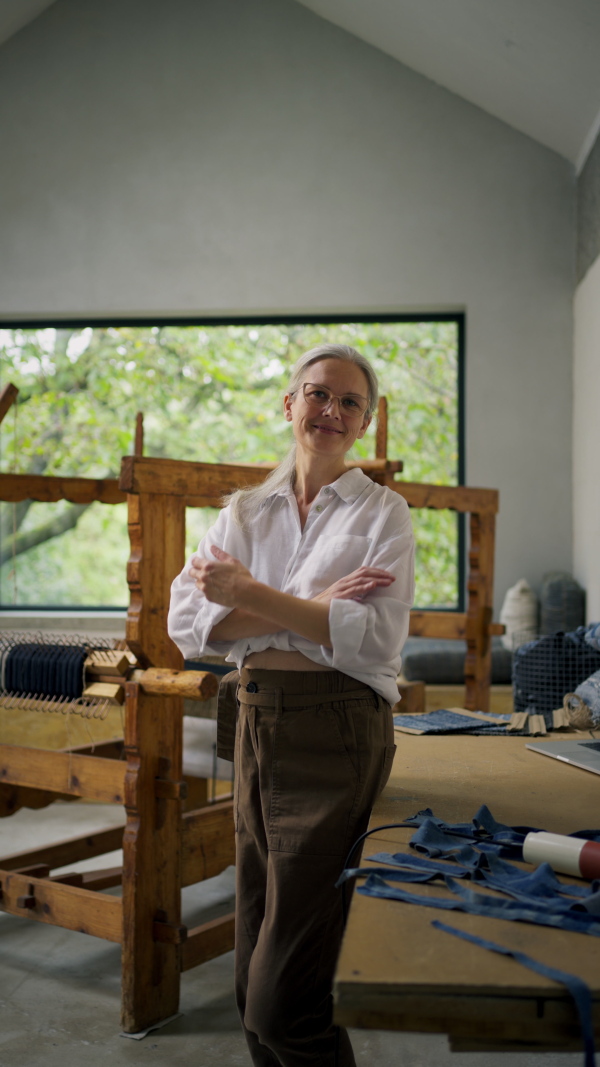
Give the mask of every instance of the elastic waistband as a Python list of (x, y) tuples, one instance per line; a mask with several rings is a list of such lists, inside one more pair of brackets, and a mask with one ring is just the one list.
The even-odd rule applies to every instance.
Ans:
[(360, 699), (372, 699), (379, 704), (377, 696), (369, 686), (361, 683), (338, 671), (272, 671), (264, 669), (242, 667), (240, 674), (240, 684), (238, 690), (238, 700), (247, 705), (298, 707), (307, 707), (341, 700)]

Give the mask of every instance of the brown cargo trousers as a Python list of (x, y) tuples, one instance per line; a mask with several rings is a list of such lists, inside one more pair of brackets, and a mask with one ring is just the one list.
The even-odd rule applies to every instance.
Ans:
[(394, 753), (391, 707), (370, 688), (339, 672), (274, 671), (242, 668), (238, 690), (239, 710), (235, 744), (235, 816), (237, 861), (235, 976), (237, 1004), (253, 1062), (257, 1067), (354, 1067), (355, 1060), (347, 1033), (332, 1023), (332, 982), (343, 931), (343, 891), (334, 887), (350, 846), (367, 827), (372, 806), (389, 775)]

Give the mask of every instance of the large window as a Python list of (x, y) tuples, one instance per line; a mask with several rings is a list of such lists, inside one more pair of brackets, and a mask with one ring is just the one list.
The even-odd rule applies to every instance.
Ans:
[[(459, 485), (461, 478), (460, 384), (462, 321), (457, 315), (402, 320), (193, 324), (64, 325), (0, 330), (0, 385), (12, 381), (20, 390), (18, 403), (0, 429), (1, 465), (4, 472), (117, 478), (122, 455), (131, 452), (137, 411), (145, 414), (145, 454), (208, 462), (278, 461), (290, 445), (289, 424), (282, 418), (281, 401), (290, 367), (301, 352), (318, 343), (333, 341), (353, 345), (372, 361), (389, 404), (389, 458), (404, 460), (403, 480)], [(129, 598), (124, 574), (128, 547), (125, 506), (26, 503), (1, 505), (0, 599), (2, 607), (125, 607)], [(413, 511), (417, 543), (417, 605), (455, 609), (461, 605), (461, 541), (458, 517), (447, 512)], [(187, 512), (188, 546), (191, 551), (216, 514), (209, 508)], [(354, 451), (354, 456), (374, 456), (374, 423)]]

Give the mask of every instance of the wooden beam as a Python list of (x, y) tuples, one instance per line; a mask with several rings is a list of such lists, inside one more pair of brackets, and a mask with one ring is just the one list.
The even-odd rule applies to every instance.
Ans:
[(233, 802), (228, 800), (213, 804), (192, 812), (186, 812), (183, 816), (181, 862), (182, 866), (181, 885), (185, 886), (213, 877), (220, 873), (228, 866), (235, 864), (235, 842), (233, 824)]
[[(420, 610), (416, 609), (410, 612), (410, 625), (409, 634), (413, 636), (466, 640), (468, 632), (468, 614), (450, 611)], [(505, 628), (502, 624), (489, 622), (488, 627), (488, 635), (501, 635), (505, 632)]]
[(143, 412), (138, 412), (136, 415), (136, 423), (134, 445), (134, 455), (139, 457), (143, 456), (144, 448), (144, 417)]
[(23, 807), (38, 810), (60, 799), (66, 801), (75, 800), (76, 797), (63, 793), (50, 792), (46, 790), (16, 786), (0, 783), (0, 818), (12, 815)]
[(388, 415), (387, 398), (383, 396), (379, 398), (377, 416), (375, 456), (379, 459), (387, 459), (388, 437)]
[(465, 709), (489, 711), (489, 693), (491, 681), (492, 655), (490, 633), (493, 605), (494, 560), (495, 548), (495, 515), (491, 513), (472, 513), (470, 517), (469, 571), (467, 579), (467, 591), (468, 597), (466, 634), (467, 642), (467, 652), (465, 664)]
[(124, 826), (119, 826), (95, 833), (71, 838), (52, 844), (11, 854), (0, 859), (0, 867), (5, 870), (15, 870), (24, 866), (36, 863), (46, 863), (51, 870), (77, 862), (84, 859), (92, 858), (121, 848)]
[(462, 486), (445, 486), (399, 481), (385, 482), (394, 491), (403, 496), (411, 507), (423, 508), (446, 509), (454, 510), (461, 513), (477, 513), (496, 514), (499, 509), (499, 494), (497, 490)]
[[(121, 900), (113, 896), (105, 896), (89, 890), (31, 877), (0, 869), (0, 884), (2, 891), (0, 910), (15, 915), (93, 935), (117, 943), (121, 942), (122, 914)], [(27, 903), (25, 907), (18, 904), (19, 900)]]
[(122, 866), (119, 867), (100, 869), (93, 871), (82, 872), (82, 883), (84, 888), (95, 891), (100, 891), (104, 889), (119, 886), (122, 882)]
[[(124, 492), (135, 494), (153, 494), (180, 497), (189, 507), (218, 506), (224, 495), (241, 487), (260, 484), (277, 464), (241, 464), (237, 465), (206, 463), (196, 463), (148, 457), (127, 456), (122, 459), (120, 487)], [(392, 474), (402, 469), (402, 462), (378, 458), (352, 461), (348, 467), (358, 467), (368, 474)]]
[[(132, 494), (128, 496), (128, 525), (131, 550), (127, 566), (127, 579), (130, 591), (130, 600), (126, 622), (126, 637), (129, 647), (144, 666), (158, 665), (163, 668), (182, 669), (184, 664), (182, 654), (168, 636), (167, 621), (171, 584), (183, 568), (185, 561), (185, 502), (180, 496), (156, 492), (145, 492), (140, 495)], [(133, 457), (125, 457), (137, 464), (156, 464), (156, 460)]]
[(0, 392), (0, 422), (1, 424), (10, 408), (16, 401), (19, 391), (17, 387), (9, 381), (2, 389)]
[(181, 961), (181, 970), (185, 971), (210, 960), (234, 948), (235, 927), (235, 913), (230, 913), (222, 917), (211, 921), (188, 931), (187, 937), (182, 946)]
[(34, 788), (43, 782), (45, 790), (110, 803), (123, 803), (126, 764), (120, 761), (70, 753), (57, 752), (12, 745), (0, 745), (0, 782)]
[(218, 679), (213, 673), (206, 671), (180, 671), (163, 668), (149, 668), (145, 670), (134, 670), (130, 680), (138, 683), (144, 693), (151, 695), (179, 696), (204, 702), (217, 694), (219, 686)]
[(29, 499), (44, 502), (56, 502), (64, 499), (75, 504), (88, 504), (97, 501), (108, 504), (124, 503), (127, 495), (119, 489), (118, 481), (114, 479), (96, 479), (57, 477), (27, 474), (0, 474), (0, 500), (8, 502), (17, 502)]
[(59, 751), (75, 753), (79, 755), (90, 755), (105, 758), (121, 760), (124, 756), (123, 742), (122, 738), (117, 738), (105, 741), (88, 743), (59, 750)]
[(414, 636), (451, 639), (466, 639), (466, 614), (457, 612), (429, 611), (413, 610), (410, 614), (410, 620), (409, 635)]

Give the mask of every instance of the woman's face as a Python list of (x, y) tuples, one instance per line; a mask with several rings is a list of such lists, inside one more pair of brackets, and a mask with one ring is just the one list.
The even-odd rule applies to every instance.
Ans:
[[(307, 402), (302, 385), (310, 382), (310, 392), (317, 401), (325, 398), (328, 392), (337, 398), (355, 396), (359, 405), (368, 398), (368, 383), (364, 372), (355, 364), (332, 358), (325, 358), (306, 367), (302, 384), (293, 395), (287, 394), (284, 400), (284, 411), (286, 419), (292, 423), (297, 444), (311, 452), (330, 454), (332, 457), (343, 456), (358, 438), (362, 438), (371, 420), (368, 416), (354, 416), (347, 401), (344, 407), (338, 399), (332, 399), (330, 403), (321, 405)], [(324, 390), (311, 388), (321, 386)]]

